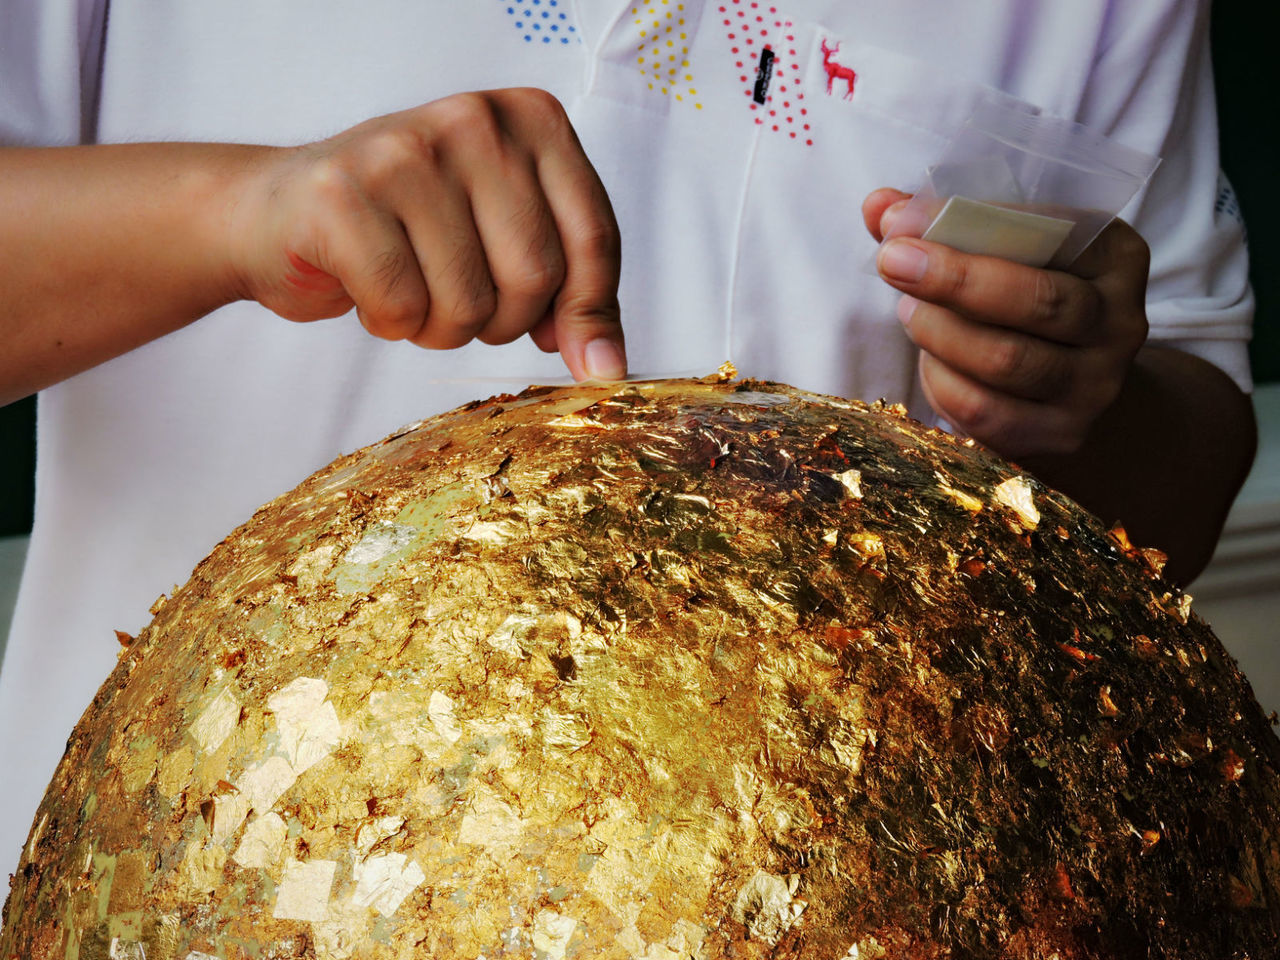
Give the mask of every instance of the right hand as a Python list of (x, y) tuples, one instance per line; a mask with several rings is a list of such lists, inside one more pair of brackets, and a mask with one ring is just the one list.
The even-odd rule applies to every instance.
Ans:
[(559, 351), (574, 378), (620, 379), (627, 370), (617, 297), (620, 260), (619, 234), (610, 203), (560, 104), (549, 94), (532, 88), (459, 94), (365, 122), (329, 139), (296, 148), (273, 148), (256, 164), (228, 222), (232, 261), (240, 292), (289, 320), (308, 321), (338, 316), (355, 307), (362, 324), (372, 335), (438, 349), (455, 348), (475, 339), (491, 344), (508, 343), (527, 333), (543, 351)]

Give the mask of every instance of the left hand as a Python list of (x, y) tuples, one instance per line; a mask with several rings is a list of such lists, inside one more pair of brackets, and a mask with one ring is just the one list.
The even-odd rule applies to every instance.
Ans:
[[(1117, 399), (1148, 330), (1144, 306), (1150, 250), (1130, 225), (1115, 219), (1065, 271), (1037, 269), (996, 258), (961, 253), (939, 244), (902, 236), (884, 245), (876, 260), (881, 277), (904, 294), (897, 312), (911, 340), (921, 349), (920, 370), (924, 391), (934, 410), (956, 428), (1008, 458), (1075, 453), (1083, 446), (1095, 422)], [(862, 205), (866, 227), (880, 242), (910, 196), (888, 188), (872, 192)]]

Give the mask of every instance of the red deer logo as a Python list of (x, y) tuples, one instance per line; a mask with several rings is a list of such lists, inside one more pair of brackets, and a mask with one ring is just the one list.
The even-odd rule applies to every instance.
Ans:
[(837, 42), (834, 48), (829, 47), (824, 37), (821, 42), (821, 47), (823, 54), (823, 65), (827, 75), (827, 93), (832, 96), (834, 83), (838, 80), (846, 81), (847, 87), (842, 99), (849, 99), (853, 97), (857, 76), (855, 72), (850, 68), (834, 61), (833, 56), (839, 52), (840, 46)]

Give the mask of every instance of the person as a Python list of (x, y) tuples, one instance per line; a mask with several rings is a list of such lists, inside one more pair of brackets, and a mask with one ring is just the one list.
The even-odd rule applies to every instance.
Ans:
[[(86, 0), (25, 4), (0, 5), (0, 321), (0, 382), (6, 401), (39, 390), (37, 518), (0, 682), (1, 763), (6, 772), (0, 850), (13, 863), (66, 733), (112, 665), (113, 627), (133, 633), (148, 620), (147, 607), (251, 510), (332, 459), (411, 421), (485, 394), (553, 378), (709, 372), (731, 357), (743, 372), (827, 393), (905, 403), (913, 415), (969, 434), (1170, 554), (1169, 574), (1185, 582), (1204, 564), (1253, 454), (1246, 343), (1252, 308), (1242, 236), (1218, 170), (1205, 2), (1111, 0), (864, 4), (765, 0), (511, 0), (340, 5), (127, 3)], [(1150, 184), (1067, 271), (1037, 270), (904, 237), (878, 251), (879, 278), (859, 270), (930, 162), (982, 97), (1030, 103), (1165, 159)]]

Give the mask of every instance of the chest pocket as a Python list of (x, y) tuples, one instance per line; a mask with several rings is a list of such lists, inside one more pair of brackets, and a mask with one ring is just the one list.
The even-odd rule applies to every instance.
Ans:
[(758, 110), (737, 239), (730, 308), (733, 357), (742, 369), (765, 376), (792, 380), (821, 391), (870, 399), (884, 397), (907, 404), (914, 416), (932, 418), (917, 381), (917, 353), (895, 318), (898, 295), (873, 273), (875, 243), (864, 227), (860, 206), (870, 191), (883, 186), (912, 191), (982, 97), (1018, 102), (983, 84), (942, 74), (925, 60), (858, 41), (810, 21), (789, 31), (793, 39), (778, 55), (795, 59), (792, 83), (784, 86), (776, 75)]

